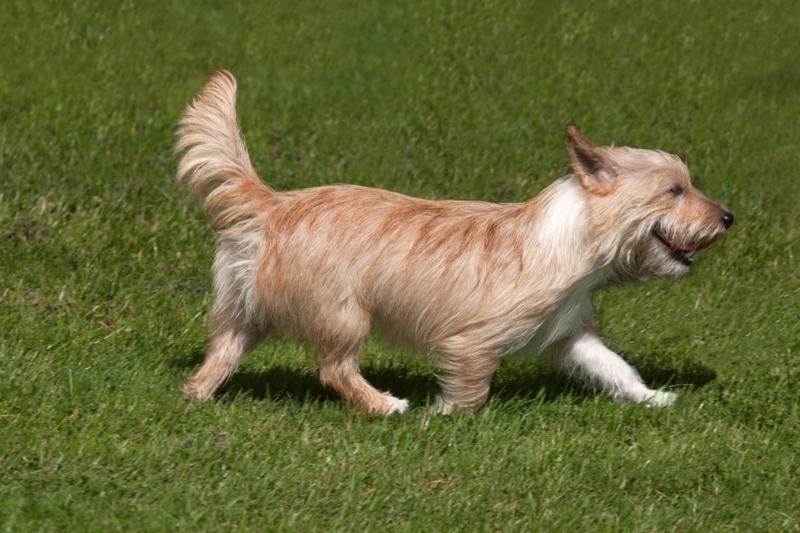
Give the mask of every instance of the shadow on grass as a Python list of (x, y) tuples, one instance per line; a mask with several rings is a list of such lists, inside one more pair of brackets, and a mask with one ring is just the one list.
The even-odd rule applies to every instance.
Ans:
[(652, 358), (644, 357), (642, 361), (637, 361), (637, 368), (646, 383), (652, 388), (679, 386), (685, 387), (691, 390), (696, 390), (715, 380), (717, 376), (716, 371), (705, 365), (691, 361), (685, 362), (679, 367), (666, 366)]
[[(221, 401), (230, 401), (241, 394), (254, 399), (276, 401), (287, 400), (300, 402), (309, 401), (337, 401), (339, 395), (322, 385), (310, 370), (281, 366), (275, 366), (266, 370), (255, 372), (241, 370), (235, 373), (218, 394)], [(597, 394), (571, 378), (539, 364), (518, 362), (501, 366), (492, 382), (491, 397), (502, 400), (525, 400), (538, 398), (547, 401), (554, 401), (566, 395), (580, 402), (593, 397)], [(366, 379), (380, 390), (389, 390), (396, 396), (409, 399), (413, 403), (419, 405), (431, 400), (440, 391), (434, 375), (414, 368), (377, 368), (365, 366), (362, 371)], [(716, 379), (716, 372), (707, 366), (692, 362), (685, 362), (678, 368), (664, 365), (646, 357), (636, 365), (647, 385), (653, 388), (678, 386), (696, 390)], [(203, 350), (197, 350), (189, 356), (172, 361), (176, 367), (197, 367), (203, 359)]]

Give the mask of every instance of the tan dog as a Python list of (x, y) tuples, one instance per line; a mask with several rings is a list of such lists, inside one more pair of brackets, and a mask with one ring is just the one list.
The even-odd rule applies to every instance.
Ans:
[(634, 369), (601, 342), (592, 324), (591, 290), (609, 281), (661, 276), (680, 277), (688, 272), (695, 251), (708, 245), (733, 224), (733, 215), (693, 187), (686, 166), (675, 156), (659, 151), (617, 147), (595, 147), (573, 125), (567, 129), (566, 145), (574, 174), (561, 178), (526, 203), (507, 204), (467, 201), (432, 201), (376, 189), (341, 184), (279, 193), (262, 182), (253, 169), (235, 118), (236, 81), (229, 72), (216, 73), (186, 109), (178, 135), (177, 149), (185, 152), (176, 175), (201, 200), (219, 241), (214, 262), (214, 297), (210, 317), (212, 336), (202, 366), (184, 386), (185, 393), (200, 400), (209, 398), (234, 371), (240, 359), (270, 331), (279, 331), (303, 338), (320, 353), (319, 377), (349, 402), (368, 413), (387, 415), (405, 411), (409, 403), (372, 387), (359, 373), (358, 356), (374, 320), (394, 335), (419, 345), (437, 359), (442, 393), (436, 404), (439, 412), (476, 409), (485, 404), (494, 372), (503, 355), (527, 346), (550, 355), (562, 368), (577, 374), (618, 400), (669, 406), (676, 398), (673, 393), (648, 389)]

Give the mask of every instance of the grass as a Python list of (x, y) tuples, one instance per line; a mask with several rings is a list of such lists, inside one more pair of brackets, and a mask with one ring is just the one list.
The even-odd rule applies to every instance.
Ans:
[[(8, 0), (0, 10), (0, 484), (0, 526), (5, 530), (313, 529), (318, 530), (621, 530), (800, 530), (800, 232), (799, 213), (800, 113), (800, 8), (796, 3), (668, 2), (503, 2), (247, 2), (191, 1), (59, 2)], [(214, 66), (232, 69), (240, 77), (240, 115), (257, 169), (278, 189), (348, 181), (425, 196), (514, 200), (528, 198), (564, 172), (563, 127), (573, 120), (596, 142), (660, 147), (684, 156), (707, 193), (738, 214), (733, 233), (703, 255), (687, 280), (611, 288), (595, 296), (606, 340), (638, 367), (650, 384), (684, 390), (679, 403), (667, 411), (613, 403), (542, 369), (532, 359), (510, 359), (499, 371), (489, 403), (479, 414), (425, 419), (424, 405), (435, 389), (430, 366), (373, 339), (364, 358), (365, 373), (377, 384), (411, 398), (415, 408), (403, 416), (377, 420), (355, 414), (317, 384), (299, 347), (279, 340), (253, 352), (216, 402), (194, 404), (179, 394), (179, 385), (197, 363), (205, 340), (213, 239), (199, 209), (174, 182), (173, 132), (182, 108)]]

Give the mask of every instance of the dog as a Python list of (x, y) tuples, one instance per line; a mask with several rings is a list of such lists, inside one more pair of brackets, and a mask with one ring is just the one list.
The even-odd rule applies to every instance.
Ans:
[(212, 333), (203, 364), (182, 388), (189, 397), (206, 400), (232, 375), (240, 359), (272, 331), (302, 339), (319, 353), (318, 378), (356, 408), (376, 416), (403, 413), (409, 403), (373, 387), (359, 372), (358, 357), (374, 322), (392, 337), (409, 341), (435, 358), (441, 393), (432, 406), (438, 413), (478, 409), (488, 400), (491, 378), (504, 355), (528, 347), (616, 400), (664, 407), (675, 402), (676, 393), (648, 388), (635, 369), (603, 344), (593, 323), (591, 291), (609, 282), (661, 277), (679, 278), (689, 272), (696, 252), (710, 244), (732, 226), (734, 215), (693, 187), (687, 167), (678, 157), (659, 150), (594, 146), (574, 125), (566, 129), (566, 149), (572, 171), (526, 202), (500, 204), (476, 201), (422, 199), (384, 190), (348, 185), (335, 185), (283, 192), (274, 190), (259, 178), (251, 163), (235, 116), (237, 82), (231, 73), (218, 70), (192, 100), (180, 120), (176, 152), (183, 153), (176, 176), (201, 201), (218, 241), (213, 266), (213, 300), (209, 320)]

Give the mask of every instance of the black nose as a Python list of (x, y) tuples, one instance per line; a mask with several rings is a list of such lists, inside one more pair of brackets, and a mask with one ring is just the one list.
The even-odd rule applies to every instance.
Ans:
[(732, 213), (728, 211), (724, 211), (721, 217), (722, 222), (726, 229), (730, 228), (733, 225), (735, 217), (734, 217), (733, 213)]

